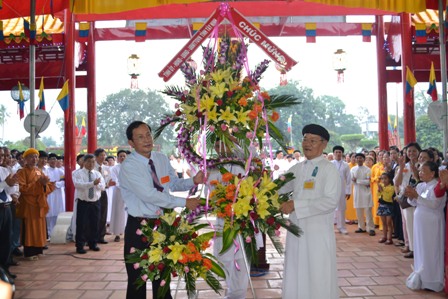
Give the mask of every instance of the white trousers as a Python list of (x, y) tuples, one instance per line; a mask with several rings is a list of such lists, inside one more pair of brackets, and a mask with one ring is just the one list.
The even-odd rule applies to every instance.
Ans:
[(345, 193), (339, 200), (335, 213), (336, 219), (336, 224), (338, 229), (345, 229), (346, 225), (345, 223), (346, 203), (346, 198)]
[[(375, 229), (374, 222), (373, 223), (372, 209), (371, 207), (368, 207), (364, 208), (356, 208), (356, 213), (358, 222), (358, 226), (360, 229), (369, 231)], [(365, 221), (364, 218), (364, 213), (365, 215)]]
[(413, 241), (413, 227), (414, 217), (415, 207), (409, 207), (405, 209), (402, 209), (402, 213), (404, 220), (405, 218), (406, 226), (406, 230), (408, 241), (408, 245), (410, 250), (413, 251), (414, 246)]

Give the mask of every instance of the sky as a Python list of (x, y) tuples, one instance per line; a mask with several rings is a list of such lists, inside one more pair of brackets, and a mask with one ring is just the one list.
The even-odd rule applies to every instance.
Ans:
[[(357, 115), (361, 106), (367, 108), (371, 114), (377, 116), (378, 106), (376, 55), (375, 37), (370, 43), (362, 42), (362, 36), (351, 37), (317, 37), (316, 43), (306, 43), (305, 37), (285, 38), (270, 38), (276, 45), (298, 62), (287, 74), (287, 79), (297, 81), (302, 85), (313, 89), (315, 96), (328, 95), (339, 97), (346, 105), (346, 112)], [(165, 82), (157, 75), (189, 40), (151, 40), (139, 43), (128, 41), (96, 42), (97, 98), (98, 104), (108, 95), (130, 87), (130, 78), (127, 72), (127, 58), (132, 54), (136, 54), (140, 57), (141, 69), (141, 74), (138, 79), (139, 88), (161, 91), (168, 85), (175, 85), (182, 86), (184, 81), (182, 74), (179, 70), (170, 81)], [(19, 118), (17, 104), (11, 99), (10, 92), (0, 92), (1, 103), (6, 106), (7, 111), (10, 115), (0, 133), (0, 137), (4, 140), (15, 141), (29, 136)], [(63, 117), (62, 110), (56, 100), (59, 90), (45, 90), (46, 106), (51, 118), (51, 122), (47, 130), (41, 133), (40, 137), (51, 137), (61, 144), (63, 136), (56, 124), (56, 119)], [(342, 49), (346, 52), (347, 66), (343, 83), (337, 83), (337, 75), (332, 66), (333, 53), (338, 49)], [(399, 104), (399, 115), (402, 115), (402, 84), (388, 84), (388, 105), (390, 114), (395, 114), (396, 100)], [(275, 64), (271, 62), (260, 83), (261, 88), (268, 89), (278, 86), (280, 79), (280, 73), (275, 69)], [(264, 59), (271, 59), (255, 44), (250, 44), (248, 51), (248, 59), (251, 70)], [(75, 98), (75, 111), (86, 111), (86, 103), (87, 93), (86, 89), (76, 89)], [(194, 54), (193, 58), (201, 70), (202, 51), (200, 47)], [(428, 83), (418, 84), (416, 88), (427, 88)], [(25, 110), (25, 116), (29, 113), (30, 109), (28, 100)], [(36, 89), (35, 93), (36, 104), (38, 100)]]

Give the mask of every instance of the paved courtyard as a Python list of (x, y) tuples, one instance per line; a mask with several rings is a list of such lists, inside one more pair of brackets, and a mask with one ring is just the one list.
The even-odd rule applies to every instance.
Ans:
[[(15, 298), (47, 298), (70, 299), (74, 298), (117, 299), (125, 298), (126, 282), (126, 274), (122, 255), (123, 241), (113, 243), (113, 236), (107, 236), (109, 244), (101, 246), (101, 252), (89, 252), (84, 255), (75, 254), (75, 248), (74, 243), (58, 245), (49, 243), (49, 248), (38, 261), (27, 261), (19, 258), (20, 266), (10, 268), (13, 273), (17, 274)], [(362, 298), (389, 299), (448, 298), (444, 293), (434, 293), (423, 291), (414, 292), (406, 288), (404, 282), (411, 270), (412, 261), (403, 257), (398, 247), (378, 243), (379, 236), (370, 237), (366, 234), (355, 234), (356, 225), (348, 225), (349, 235), (343, 235), (337, 233), (337, 257), (339, 280), (340, 298), (358, 299)], [(281, 290), (284, 258), (275, 252), (275, 248), (268, 242), (267, 247), (267, 255), (271, 270), (266, 275), (252, 278), (253, 284), (256, 294), (256, 298), (262, 299), (273, 298), (281, 298)], [(205, 282), (198, 282), (198, 298), (223, 298), (209, 289)], [(187, 298), (181, 281), (176, 298)], [(174, 298), (177, 280), (172, 285), (172, 293)], [(148, 283), (148, 299), (153, 298)], [(249, 288), (246, 298), (254, 298)]]

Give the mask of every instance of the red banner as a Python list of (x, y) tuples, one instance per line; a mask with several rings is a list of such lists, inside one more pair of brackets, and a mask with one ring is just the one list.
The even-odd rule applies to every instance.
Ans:
[[(220, 5), (206, 22), (189, 41), (175, 56), (158, 74), (165, 82), (172, 78), (172, 77), (182, 65), (204, 41), (212, 32), (216, 26), (219, 26), (224, 19), (228, 19), (233, 25), (237, 27), (240, 32), (256, 44), (271, 58), (278, 64), (282, 66), (284, 70), (289, 71), (297, 62), (295, 61), (279, 48), (263, 33), (235, 9), (227, 5)], [(230, 16), (229, 13), (229, 7), (230, 9)]]
[(179, 52), (175, 56), (158, 74), (166, 83), (173, 76), (180, 67), (194, 52), (204, 41), (212, 33), (213, 29), (221, 23), (223, 19), (219, 12), (218, 8), (205, 23)]
[(234, 21), (234, 25), (238, 28), (240, 32), (256, 44), (272, 59), (278, 64), (282, 66), (288, 72), (297, 62), (287, 55), (284, 51), (279, 48), (266, 36), (240, 13), (235, 9), (231, 7), (231, 15)]

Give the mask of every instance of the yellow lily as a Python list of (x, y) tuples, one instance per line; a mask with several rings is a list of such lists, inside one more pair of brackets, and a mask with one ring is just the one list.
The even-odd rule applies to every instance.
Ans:
[(248, 116), (248, 115), (250, 111), (244, 111), (244, 109), (245, 108), (241, 107), (240, 111), (237, 112), (237, 122), (240, 123), (245, 127), (247, 126)]
[(231, 71), (230, 73), (229, 69), (225, 69), (227, 70), (218, 70), (210, 74), (215, 82), (218, 83), (228, 78), (229, 77), (231, 77)]
[(222, 83), (217, 83), (216, 85), (212, 86), (209, 87), (211, 92), (211, 95), (216, 98), (222, 98), (224, 93), (227, 91), (228, 91), (228, 89), (225, 82), (220, 82)]
[(159, 247), (155, 247), (151, 246), (151, 251), (150, 249), (148, 256), (149, 254), (149, 263), (152, 263), (161, 261), (163, 256), (163, 250)]
[(165, 235), (161, 233), (156, 230), (157, 231), (153, 231), (153, 236), (154, 240), (153, 240), (152, 244), (159, 244), (165, 241), (166, 240), (166, 236)]
[(204, 94), (200, 102), (200, 111), (210, 111), (216, 104), (213, 97), (209, 97), (211, 96), (207, 94)]
[(230, 111), (230, 107), (228, 106), (227, 106), (225, 111), (222, 109), (220, 109), (220, 111), (221, 115), (219, 116), (218, 120), (223, 121), (227, 121), (225, 122), (230, 123), (232, 121), (236, 121), (237, 119), (234, 114)]
[(208, 121), (218, 122), (216, 121), (218, 121), (217, 116), (216, 106), (214, 106), (212, 110), (207, 110), (207, 115)]
[(178, 260), (182, 257), (182, 253), (185, 248), (185, 245), (182, 245), (177, 242), (173, 245), (168, 246), (168, 249), (169, 247), (171, 251), (167, 256), (167, 258), (170, 259), (176, 264)]
[(237, 202), (233, 205), (232, 204), (235, 215), (235, 217), (240, 218), (243, 216), (246, 217), (248, 216), (248, 212), (253, 209), (252, 208), (250, 204), (250, 199), (246, 198), (239, 198)]

